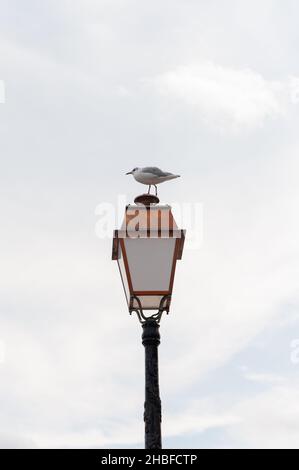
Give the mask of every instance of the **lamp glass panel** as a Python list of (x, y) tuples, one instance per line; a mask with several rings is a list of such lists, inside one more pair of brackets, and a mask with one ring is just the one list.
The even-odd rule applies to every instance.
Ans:
[(129, 303), (130, 295), (128, 282), (125, 267), (124, 262), (123, 255), (120, 244), (119, 245), (118, 251), (119, 250), (118, 256), (119, 256), (118, 260), (118, 264), (122, 280), (126, 297), (128, 305)]
[(171, 273), (173, 262), (176, 239), (172, 238), (162, 239), (164, 238), (142, 238), (134, 239), (126, 238), (124, 241), (133, 289), (133, 291), (169, 291)]
[[(144, 310), (156, 310), (159, 308), (161, 300), (163, 297), (163, 295), (149, 295), (145, 296), (143, 295), (138, 296), (138, 297), (141, 303), (143, 311)], [(139, 308), (139, 305), (135, 299), (133, 301), (133, 308)]]

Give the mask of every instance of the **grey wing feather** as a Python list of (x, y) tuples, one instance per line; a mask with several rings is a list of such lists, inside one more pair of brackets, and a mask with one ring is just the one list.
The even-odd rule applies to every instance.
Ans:
[(156, 167), (146, 167), (141, 170), (145, 173), (150, 173), (155, 175), (159, 177), (168, 176), (172, 174), (168, 172), (163, 172), (163, 171)]

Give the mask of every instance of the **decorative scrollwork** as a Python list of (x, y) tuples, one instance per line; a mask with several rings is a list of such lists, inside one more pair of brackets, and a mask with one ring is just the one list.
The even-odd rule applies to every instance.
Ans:
[(141, 324), (145, 323), (148, 320), (154, 320), (158, 323), (160, 323), (161, 318), (164, 311), (168, 312), (168, 301), (170, 301), (171, 297), (171, 295), (166, 295), (164, 296), (163, 296), (160, 302), (159, 308), (157, 312), (151, 315), (146, 316), (144, 313), (140, 299), (136, 296), (132, 296), (132, 300), (137, 302), (138, 306), (138, 308), (131, 308), (130, 311), (130, 316), (133, 312), (136, 313), (139, 320)]

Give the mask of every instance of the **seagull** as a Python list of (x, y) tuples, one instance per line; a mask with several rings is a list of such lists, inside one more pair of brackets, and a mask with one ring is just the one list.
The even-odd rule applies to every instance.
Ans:
[(180, 177), (180, 175), (176, 175), (169, 172), (165, 172), (156, 167), (146, 167), (142, 168), (136, 167), (131, 171), (125, 174), (127, 175), (132, 174), (135, 180), (138, 182), (149, 186), (148, 194), (150, 194), (151, 185), (155, 186), (155, 193), (157, 197), (157, 187), (156, 185), (161, 183), (167, 181)]

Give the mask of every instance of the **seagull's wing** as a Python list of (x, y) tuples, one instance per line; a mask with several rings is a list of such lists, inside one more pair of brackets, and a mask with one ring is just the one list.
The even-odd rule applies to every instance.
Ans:
[(167, 172), (163, 172), (163, 171), (156, 167), (144, 167), (146, 168), (142, 168), (142, 172), (145, 173), (150, 173), (158, 177), (163, 177), (171, 175), (171, 173)]

